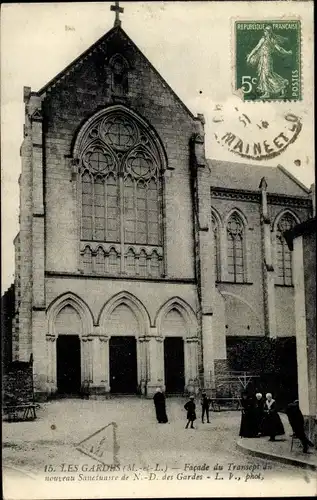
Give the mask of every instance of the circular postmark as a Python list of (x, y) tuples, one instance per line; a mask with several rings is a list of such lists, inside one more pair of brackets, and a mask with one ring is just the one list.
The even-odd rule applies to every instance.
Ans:
[(254, 113), (241, 109), (240, 105), (234, 105), (228, 112), (228, 108), (224, 111), (222, 105), (217, 105), (213, 119), (214, 127), (214, 136), (218, 144), (232, 153), (246, 159), (255, 160), (270, 160), (284, 152), (291, 144), (295, 142), (302, 129), (302, 122), (299, 116), (291, 112), (287, 111), (277, 116), (273, 115), (270, 118), (267, 113), (262, 116), (259, 110)]

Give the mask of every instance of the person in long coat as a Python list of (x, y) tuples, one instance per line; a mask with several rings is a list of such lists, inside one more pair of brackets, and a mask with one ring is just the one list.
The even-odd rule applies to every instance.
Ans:
[(210, 423), (209, 418), (209, 410), (210, 400), (207, 396), (206, 392), (202, 392), (201, 404), (202, 408), (202, 414), (201, 419), (202, 417), (202, 423), (204, 423), (204, 417), (206, 414), (207, 419), (207, 423)]
[(303, 453), (308, 453), (308, 447), (314, 445), (307, 437), (305, 433), (304, 424), (304, 418), (302, 413), (299, 407), (299, 401), (295, 400), (294, 402), (288, 404), (286, 409), (286, 413), (294, 434), (301, 442), (303, 446)]
[(263, 430), (262, 427), (264, 416), (264, 400), (262, 394), (258, 392), (257, 394), (256, 392), (256, 397), (254, 407), (254, 423), (255, 431), (256, 435), (264, 435), (262, 434)]
[(156, 416), (158, 423), (166, 423), (169, 421), (168, 420), (166, 412), (166, 403), (165, 396), (160, 388), (157, 388), (155, 394), (153, 398), (155, 407), (156, 415)]
[(184, 405), (184, 407), (187, 412), (187, 423), (185, 427), (187, 429), (190, 423), (190, 428), (194, 428), (193, 423), (196, 419), (196, 406), (194, 401), (194, 397), (195, 396), (191, 395), (188, 402)]
[(241, 419), (239, 435), (241, 437), (247, 437), (247, 438), (256, 436), (255, 428), (254, 413), (254, 403), (253, 398), (251, 398), (246, 392), (242, 393), (241, 402), (242, 409), (241, 412)]
[(264, 406), (264, 412), (263, 427), (262, 425), (263, 431), (263, 435), (269, 435), (270, 437), (269, 441), (275, 441), (276, 436), (285, 434), (284, 427), (276, 408), (276, 401), (272, 397), (272, 393), (266, 393), (266, 400)]

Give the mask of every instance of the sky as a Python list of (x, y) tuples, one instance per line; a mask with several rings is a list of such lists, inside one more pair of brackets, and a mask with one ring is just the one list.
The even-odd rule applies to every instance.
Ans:
[[(259, 140), (264, 132), (271, 141), (285, 126), (285, 114), (292, 113), (302, 121), (302, 129), (297, 138), (282, 154), (269, 160), (262, 160), (261, 164), (274, 167), (281, 165), (308, 187), (314, 182), (313, 75), (313, 25), (312, 2), (188, 2), (170, 2), (123, 2), (122, 27), (185, 104), (194, 114), (201, 113), (205, 116), (206, 148), (207, 158), (257, 164), (255, 160), (249, 161), (233, 154), (226, 146), (217, 142), (215, 135), (227, 130), (244, 136), (244, 140)], [(23, 97), (23, 86), (30, 86), (36, 92), (99, 38), (113, 27), (114, 13), (110, 11), (111, 2), (85, 3), (2, 4), (1, 30), (1, 142), (2, 252), (2, 293), (6, 290), (14, 280), (14, 253), (13, 240), (18, 232), (19, 195), (18, 178), (21, 172), (21, 164), (19, 152), (23, 137), (24, 110)], [(302, 46), (301, 51), (303, 100), (299, 102), (268, 102), (246, 103), (232, 90), (235, 72), (233, 23), (237, 20), (261, 20), (300, 19), (302, 30)], [(239, 118), (246, 114), (251, 122), (247, 130)], [(270, 125), (266, 130), (259, 131), (259, 124), (264, 121)]]

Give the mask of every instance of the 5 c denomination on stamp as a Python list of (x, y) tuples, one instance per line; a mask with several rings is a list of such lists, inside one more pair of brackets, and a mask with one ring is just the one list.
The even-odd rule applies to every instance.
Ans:
[(301, 25), (299, 20), (288, 20), (266, 21), (235, 21), (234, 26), (235, 60), (235, 90), (241, 90), (245, 101), (259, 101), (274, 100), (281, 101), (288, 100), (297, 101), (302, 99), (301, 76)]

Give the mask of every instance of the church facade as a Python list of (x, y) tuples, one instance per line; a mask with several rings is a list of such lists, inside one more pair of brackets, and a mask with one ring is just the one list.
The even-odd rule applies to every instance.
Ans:
[(24, 137), (21, 149), (22, 169), (20, 180), (20, 230), (15, 240), (16, 269), (15, 284), (15, 311), (12, 352), (14, 360), (27, 361), (33, 354), (34, 390), (39, 395), (79, 393), (85, 387), (91, 394), (136, 393), (151, 396), (159, 385), (171, 393), (215, 388), (216, 377), (229, 371), (228, 348), (238, 340), (295, 337), (292, 255), (282, 233), (311, 216), (312, 206), (309, 191), (281, 167), (274, 168), (208, 160), (205, 155), (204, 117), (191, 113), (118, 24), (38, 92), (24, 87), (25, 116)]

